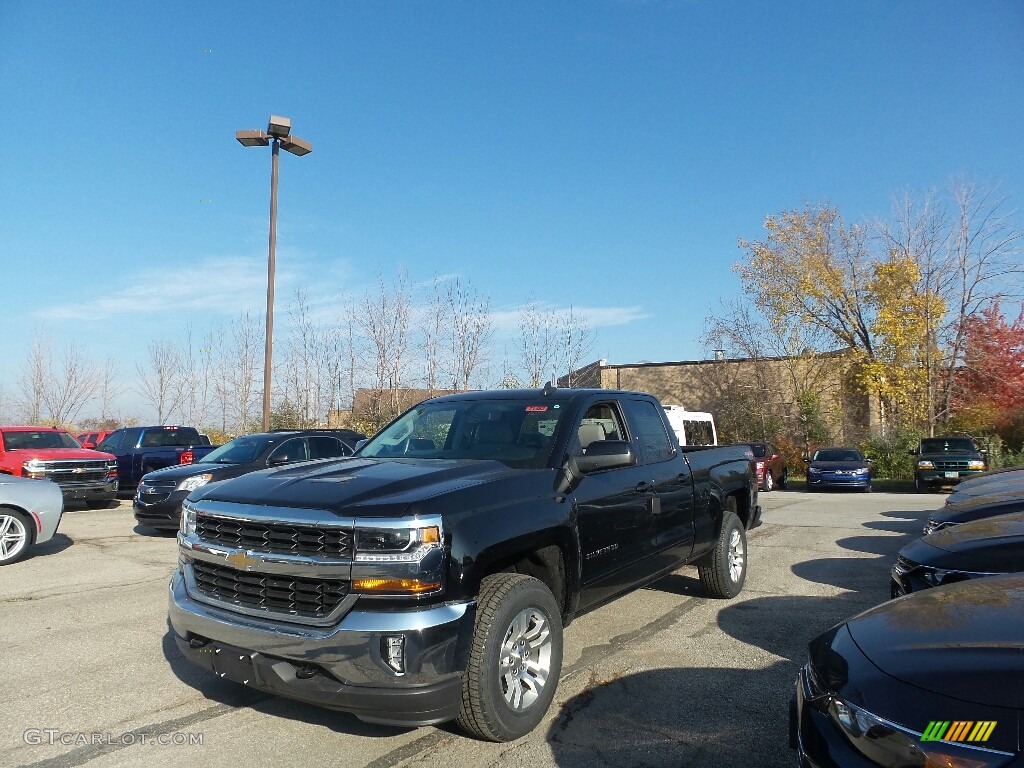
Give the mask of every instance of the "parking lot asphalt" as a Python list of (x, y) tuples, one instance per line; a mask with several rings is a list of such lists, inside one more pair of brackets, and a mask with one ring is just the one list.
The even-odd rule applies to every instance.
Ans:
[(183, 661), (172, 640), (166, 624), (167, 584), (176, 561), (175, 538), (135, 527), (129, 500), (110, 510), (67, 510), (56, 539), (36, 548), (25, 560), (0, 569), (0, 672), (4, 681), (0, 711), (0, 764), (53, 768), (201, 764), (227, 768), (261, 766), (526, 766), (571, 768), (657, 766), (791, 766), (795, 760), (787, 742), (787, 703), (808, 641), (838, 621), (889, 598), (889, 569), (900, 546), (920, 535), (927, 512), (944, 504), (942, 495), (775, 492), (761, 495), (765, 523), (749, 537), (750, 566), (744, 592), (731, 602), (704, 598), (694, 568), (686, 568), (577, 619), (566, 631), (563, 677), (549, 715), (533, 733), (512, 744), (485, 744), (462, 735), (454, 726), (400, 729), (365, 724), (348, 715), (272, 697), (224, 681)]

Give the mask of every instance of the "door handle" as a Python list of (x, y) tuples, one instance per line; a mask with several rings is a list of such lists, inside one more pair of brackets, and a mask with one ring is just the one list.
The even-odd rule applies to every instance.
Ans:
[(648, 493), (653, 491), (654, 487), (653, 483), (647, 481), (643, 481), (638, 483), (636, 487), (636, 493)]

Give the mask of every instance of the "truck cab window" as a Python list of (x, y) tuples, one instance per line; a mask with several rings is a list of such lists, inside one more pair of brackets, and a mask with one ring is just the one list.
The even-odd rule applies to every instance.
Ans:
[(643, 462), (649, 464), (668, 460), (674, 456), (675, 451), (670, 440), (660, 412), (651, 402), (644, 400), (630, 400), (628, 406), (636, 422), (636, 426), (641, 438), (641, 452)]
[(581, 448), (585, 451), (590, 444), (597, 441), (626, 439), (622, 419), (613, 406), (607, 403), (599, 403), (589, 407), (585, 413), (578, 428), (577, 433)]

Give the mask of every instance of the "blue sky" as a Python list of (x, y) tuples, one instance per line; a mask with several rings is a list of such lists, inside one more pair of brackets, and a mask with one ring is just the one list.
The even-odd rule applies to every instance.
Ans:
[(32, 332), (39, 327), (59, 345), (74, 342), (97, 360), (113, 354), (129, 379), (152, 338), (177, 336), (188, 322), (199, 332), (248, 308), (261, 317), (265, 297), (270, 150), (243, 149), (234, 140), (235, 129), (264, 127), (269, 114), (291, 116), (294, 133), (314, 143), (309, 157), (281, 156), (277, 312), (297, 286), (307, 289), (324, 316), (403, 267), (415, 282), (457, 273), (490, 297), (493, 309), (509, 320), (530, 297), (553, 307), (583, 307), (597, 332), (592, 356), (622, 362), (700, 358), (703, 320), (719, 301), (736, 295), (737, 237), (757, 238), (766, 214), (828, 199), (852, 221), (887, 214), (892, 194), (942, 186), (957, 173), (1000, 185), (1018, 201), (1024, 190), (1024, 4), (1017, 2), (732, 3), (715, 0), (548, 2), (175, 2), (4, 0), (0, 3), (0, 102), (8, 125), (0, 179), (0, 282), (5, 310), (0, 331), (0, 384), (9, 399)]

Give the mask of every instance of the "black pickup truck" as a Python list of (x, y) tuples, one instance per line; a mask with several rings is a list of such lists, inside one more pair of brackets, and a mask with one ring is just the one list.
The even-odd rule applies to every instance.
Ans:
[(170, 583), (169, 620), (183, 656), (225, 678), (280, 695), (352, 713), (364, 721), (409, 726), (458, 720), (462, 727), (483, 740), (505, 741), (520, 737), (539, 724), (554, 697), (561, 669), (563, 628), (579, 615), (692, 562), (711, 597), (732, 598), (742, 590), (747, 570), (747, 531), (761, 522), (750, 447), (680, 448), (656, 398), (641, 393), (555, 388), (476, 392), (434, 398), (415, 406), (370, 439), (352, 458), (265, 470), (197, 489), (183, 503), (178, 567)]

